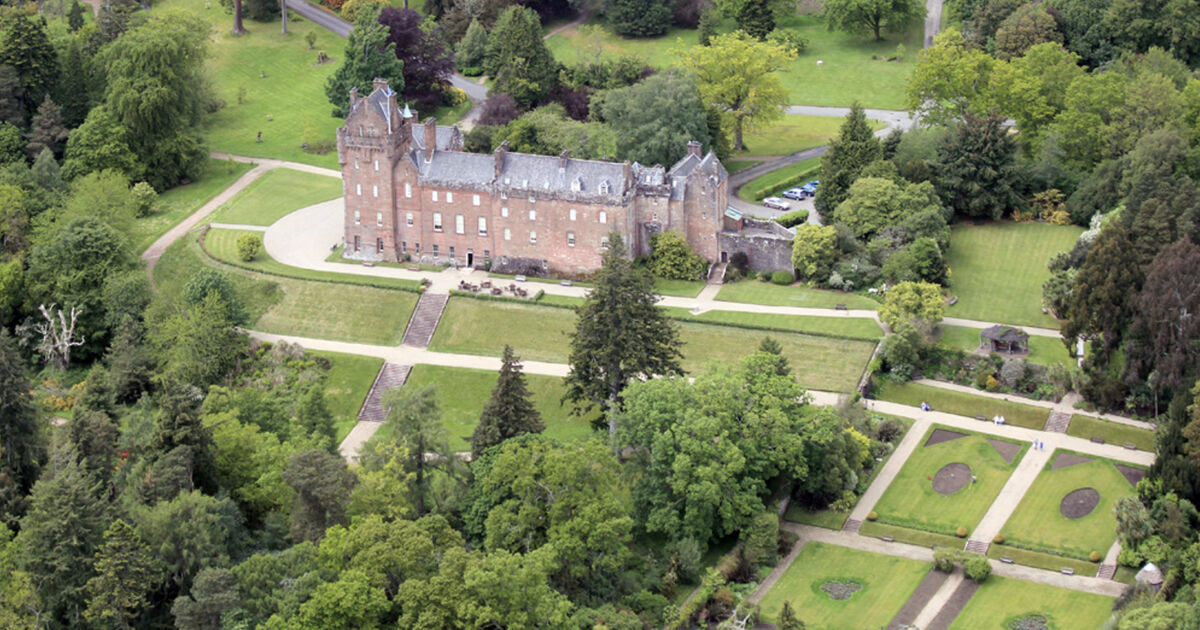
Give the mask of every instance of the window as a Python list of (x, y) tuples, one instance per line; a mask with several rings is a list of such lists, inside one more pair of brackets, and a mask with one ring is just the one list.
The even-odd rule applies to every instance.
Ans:
[(354, 251), (359, 251), (361, 246), (361, 237), (359, 236), (355, 236), (354, 239)]
[(401, 244), (401, 253), (406, 255), (407, 251), (407, 245), (406, 241), (402, 241)]
[(454, 246), (450, 246), (449, 251), (449, 256), (452, 260), (455, 256), (455, 248)]
[(433, 257), (437, 257), (439, 253), (439, 247), (437, 244), (433, 245)]
[(446, 198), (446, 202), (448, 203), (452, 203), (453, 201), (453, 196), (452, 192), (448, 191), (447, 191), (445, 196)]
[(567, 232), (567, 242), (568, 246), (573, 247), (575, 246), (575, 236), (574, 232)]
[(605, 180), (600, 183), (599, 190), (600, 194), (609, 194), (610, 186), (608, 180)]
[(509, 214), (508, 209), (507, 207), (502, 207), (501, 210), (501, 216), (507, 218)]
[(484, 250), (484, 260), (486, 264), (490, 259), (490, 251), (488, 250)]
[(415, 251), (419, 254), (421, 250), (419, 242), (418, 242), (414, 244), (415, 248)]
[(377, 250), (378, 252), (382, 252), (384, 248), (384, 242), (382, 238), (377, 238)]
[(530, 209), (529, 212), (529, 221), (534, 222), (532, 221), (536, 221), (536, 210), (534, 209)]
[(378, 188), (377, 184), (372, 186), (373, 191), (373, 195), (374, 197), (378, 197)]
[(480, 206), (481, 204), (481, 199), (480, 195), (476, 194), (474, 194), (472, 199), (474, 207), (475, 206)]
[(465, 234), (465, 226), (464, 215), (460, 214), (455, 216), (455, 234)]
[(653, 212), (655, 213), (652, 213), (652, 220), (654, 221), (658, 221), (658, 216), (657, 212)]
[(505, 228), (504, 231), (504, 240), (507, 241), (511, 240), (511, 232), (509, 228)]
[(357, 183), (359, 184), (356, 184), (356, 195), (360, 195), (361, 197), (362, 192), (362, 188), (361, 183)]
[(357, 225), (361, 224), (361, 222), (360, 211), (356, 210), (354, 212), (354, 221), (355, 225)]
[(377, 212), (376, 215), (377, 222), (377, 226), (382, 226), (383, 224), (383, 213), (381, 212)]
[(412, 188), (411, 184), (412, 183), (406, 182), (404, 186), (405, 186), (405, 197), (407, 198), (411, 198), (412, 196)]
[(577, 212), (575, 208), (571, 208), (569, 211), (569, 220), (574, 222), (577, 218)]
[(433, 212), (433, 227), (434, 231), (438, 232), (442, 231), (442, 214), (439, 212)]
[(537, 236), (535, 231), (530, 231), (529, 235), (530, 243), (534, 245), (537, 241)]
[(374, 162), (374, 170), (377, 171), (379, 170), (379, 163), (378, 159), (375, 159)]
[(434, 190), (432, 191), (431, 192), (431, 198), (433, 202), (437, 202), (438, 200), (438, 191)]
[(599, 211), (598, 217), (599, 223), (603, 224), (607, 224), (607, 215), (606, 211)]
[(356, 158), (355, 158), (354, 163), (354, 167), (357, 171), (359, 168), (359, 160)]
[(501, 199), (507, 199), (507, 192), (505, 191), (501, 191), (500, 195)]
[(480, 236), (487, 236), (487, 221), (486, 217), (478, 217), (478, 232)]
[(406, 212), (406, 226), (411, 227), (414, 225), (414, 217), (412, 212)]

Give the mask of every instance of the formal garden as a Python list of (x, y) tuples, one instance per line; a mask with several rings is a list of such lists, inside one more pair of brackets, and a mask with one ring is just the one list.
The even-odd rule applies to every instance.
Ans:
[(1109, 618), (1113, 599), (1109, 597), (1019, 580), (993, 576), (976, 591), (950, 626), (951, 630), (1096, 630)]

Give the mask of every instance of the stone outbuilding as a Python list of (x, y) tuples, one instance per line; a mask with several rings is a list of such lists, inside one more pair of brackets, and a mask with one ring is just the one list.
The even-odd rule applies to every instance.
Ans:
[(1022, 330), (1010, 326), (996, 325), (984, 329), (980, 331), (981, 349), (990, 352), (1001, 352), (1011, 354), (1028, 352), (1029, 348), (1028, 344), (1029, 334)]

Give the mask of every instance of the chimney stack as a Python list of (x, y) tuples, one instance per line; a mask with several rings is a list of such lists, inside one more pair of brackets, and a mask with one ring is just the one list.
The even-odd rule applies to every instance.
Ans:
[(569, 158), (569, 150), (564, 150), (559, 157), (559, 173), (565, 173), (566, 168)]
[(702, 158), (702, 144), (698, 141), (692, 140), (687, 143), (687, 152), (689, 155), (693, 155), (698, 158)]
[(506, 155), (509, 149), (509, 144), (507, 140), (504, 140), (496, 149), (494, 153), (494, 164), (495, 168), (494, 177), (498, 179), (503, 169)]
[(425, 121), (424, 130), (425, 154), (425, 161), (430, 162), (435, 151), (436, 147), (436, 120), (433, 116)]
[(358, 101), (360, 97), (357, 87), (351, 87), (349, 91), (349, 99), (350, 109), (353, 110)]
[(388, 79), (376, 77), (373, 81), (373, 90), (385, 89), (386, 90), (389, 86)]

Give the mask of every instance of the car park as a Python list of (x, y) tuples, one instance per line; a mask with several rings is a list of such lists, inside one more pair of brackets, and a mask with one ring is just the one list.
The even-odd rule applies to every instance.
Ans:
[(795, 200), (801, 200), (807, 197), (809, 195), (801, 188), (797, 187), (786, 190), (781, 194), (785, 198)]
[(788, 210), (792, 207), (788, 202), (781, 198), (777, 197), (769, 197), (762, 200), (762, 205), (768, 208), (779, 210)]

